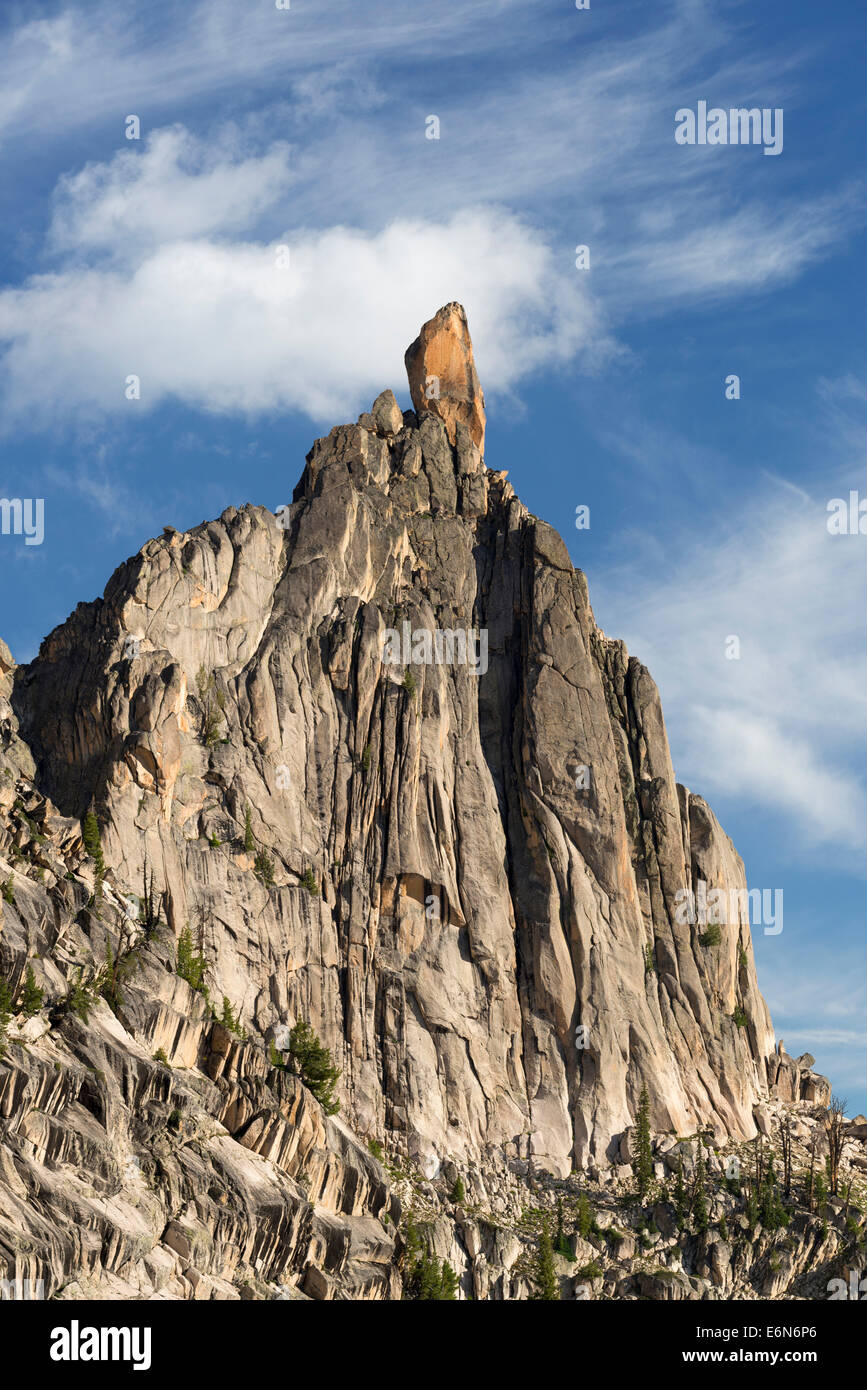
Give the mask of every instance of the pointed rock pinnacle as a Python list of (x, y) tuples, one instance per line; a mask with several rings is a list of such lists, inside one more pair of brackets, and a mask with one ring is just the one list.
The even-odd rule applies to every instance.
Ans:
[(453, 302), (444, 306), (422, 328), (418, 337), (406, 351), (405, 360), (413, 406), (417, 413), (431, 412), (443, 420), (450, 442), (455, 445), (457, 424), (465, 424), (474, 443), (483, 454), (486, 419), (484, 398), (475, 366), (466, 312), (461, 304)]

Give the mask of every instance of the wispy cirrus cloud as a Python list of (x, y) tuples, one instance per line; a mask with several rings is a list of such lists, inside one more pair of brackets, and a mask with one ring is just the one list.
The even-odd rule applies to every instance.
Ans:
[[(595, 577), (594, 599), (605, 626), (623, 636), (632, 652), (650, 667), (661, 690), (679, 778), (698, 790), (764, 809), (808, 850), (833, 845), (840, 862), (859, 872), (867, 839), (867, 654), (860, 639), (867, 600), (867, 535), (829, 535), (827, 503), (859, 486), (867, 497), (867, 470), (863, 461), (840, 463), (845, 451), (842, 432), (827, 437), (832, 464), (818, 472), (809, 489), (783, 486), (769, 475), (734, 504), (709, 483), (703, 525), (696, 528), (694, 516), (672, 521), (663, 545), (631, 535), (628, 560)], [(727, 659), (727, 641), (737, 637), (740, 658)]]
[(197, 138), (180, 126), (159, 129), (147, 136), (140, 153), (133, 145), (120, 150), (109, 162), (91, 162), (73, 174), (63, 175), (57, 186), (47, 244), (52, 253), (105, 252), (122, 261), (134, 259), (143, 249), (179, 240), (250, 230), (265, 211), (284, 199), (292, 181), (286, 142), (277, 142), (259, 155), (247, 155), (239, 131), (224, 125), (211, 141)]
[[(782, 161), (744, 162), (754, 151), (685, 151), (672, 140), (675, 107), (712, 87), (719, 100), (798, 100), (804, 54), (754, 53), (740, 29), (700, 0), (676, 0), (651, 14), (635, 5), (627, 33), (583, 26), (580, 14), (552, 5), (532, 17), (514, 0), (487, 0), (468, 11), (453, 0), (411, 11), (384, 0), (374, 27), (346, 0), (282, 11), (265, 7), (241, 15), (232, 3), (209, 2), (163, 13), (165, 24), (123, 23), (110, 5), (63, 9), (51, 18), (7, 28), (7, 106), (0, 105), (0, 127), (42, 129), (47, 83), (74, 121), (101, 120), (110, 111), (120, 149), (61, 172), (55, 186), (40, 272), (0, 291), (0, 388), (6, 421), (42, 423), (119, 408), (118, 372), (141, 376), (144, 408), (170, 398), (210, 410), (298, 409), (317, 420), (353, 408), (382, 380), (402, 380), (387, 335), (402, 343), (441, 301), (466, 300), (490, 390), (511, 391), (541, 367), (598, 367), (635, 322), (705, 300), (729, 299), (786, 285), (847, 240), (866, 214), (857, 186), (807, 196), (787, 183)], [(245, 109), (232, 126), (204, 115), (195, 103), (202, 92), (233, 91)], [(484, 44), (499, 57), (472, 86), (453, 78)], [(198, 128), (153, 126), (169, 92)], [(142, 144), (122, 142), (122, 119), (129, 110), (143, 115)], [(274, 275), (273, 246), (283, 240), (291, 247), (293, 272)], [(431, 102), (442, 118), (442, 140), (425, 141), (423, 120)], [(574, 267), (575, 244), (591, 245), (591, 275)], [(420, 85), (416, 66), (420, 43), (435, 77)], [(249, 73), (255, 72), (259, 108), (249, 108)], [(347, 349), (362, 341), (361, 364)], [(347, 70), (348, 47), (361, 63)], [(388, 65), (404, 60), (397, 79)]]

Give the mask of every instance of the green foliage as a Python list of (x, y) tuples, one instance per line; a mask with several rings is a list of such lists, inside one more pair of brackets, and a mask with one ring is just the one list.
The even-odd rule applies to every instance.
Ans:
[(272, 860), (264, 850), (259, 850), (256, 854), (254, 864), (254, 871), (257, 876), (265, 887), (269, 889), (274, 886), (274, 866)]
[(148, 879), (148, 868), (146, 860), (143, 867), (143, 892), (140, 904), (139, 921), (143, 928), (146, 940), (151, 941), (157, 934), (162, 924), (161, 911), (163, 895), (157, 898), (154, 891), (153, 871)]
[(708, 1230), (708, 1212), (706, 1188), (706, 1164), (702, 1142), (699, 1137), (695, 1177), (695, 1184), (693, 1202), (693, 1217), (696, 1232), (700, 1233)]
[(5, 902), (15, 907), (15, 897), (13, 885), (13, 879), (11, 875), (2, 885), (2, 897)]
[(94, 979), (94, 991), (104, 998), (115, 1013), (124, 1003), (123, 984), (141, 967), (140, 952), (132, 946), (127, 936), (122, 933), (115, 953), (110, 940), (106, 938), (106, 957), (104, 965)]
[(269, 1041), (269, 1059), (272, 1066), (276, 1068), (285, 1069), (285, 1061), (283, 1055), (277, 1048), (273, 1040)]
[(44, 990), (37, 986), (32, 966), (28, 966), (19, 1002), (19, 1010), (28, 1018), (33, 1017), (42, 1009), (44, 997)]
[(383, 1146), (381, 1142), (374, 1138), (368, 1140), (368, 1150), (377, 1161), (383, 1163), (385, 1156)]
[(153, 1059), (154, 1061), (163, 1065), (169, 1066), (170, 1064), (168, 1057), (163, 1048), (159, 1048), (153, 1055)]
[(236, 1012), (227, 997), (223, 996), (222, 1010), (219, 1019), (220, 1024), (242, 1040), (247, 1039), (247, 1032), (242, 1026)]
[(554, 1266), (554, 1249), (547, 1219), (539, 1237), (533, 1282), (534, 1288), (533, 1298), (538, 1301), (560, 1301), (560, 1289)]
[(365, 778), (368, 776), (371, 764), (371, 759), (370, 744), (366, 743), (363, 750), (361, 760), (362, 771)]
[(729, 1233), (725, 1218), (724, 1217), (720, 1220), (718, 1229), (720, 1236), (723, 1241), (727, 1242)]
[(749, 1018), (745, 1011), (741, 1005), (737, 1005), (732, 1016), (733, 1020), (738, 1027), (747, 1027), (749, 1024)]
[(458, 1282), (457, 1277), (455, 1272), (447, 1261), (443, 1261), (441, 1276), (441, 1285), (440, 1300), (445, 1301), (456, 1301), (457, 1296)]
[(225, 718), (225, 708), (226, 698), (224, 690), (218, 687), (213, 673), (208, 673), (202, 665), (197, 673), (196, 682), (199, 699), (202, 709), (201, 736), (206, 746), (210, 748), (221, 742), (220, 727)]
[(320, 889), (315, 877), (309, 865), (301, 880), (302, 886), (313, 896), (319, 896)]
[(408, 666), (405, 670), (402, 686), (405, 691), (412, 697), (416, 694), (417, 687), (415, 679), (411, 669)]
[(253, 853), (256, 849), (252, 828), (250, 809), (248, 805), (245, 812), (244, 845), (245, 852), (249, 853)]
[(577, 1230), (580, 1237), (586, 1240), (592, 1232), (595, 1222), (595, 1216), (591, 1207), (586, 1193), (581, 1192), (578, 1200), (577, 1223)]
[(403, 1299), (413, 1301), (455, 1301), (457, 1290), (457, 1278), (450, 1265), (445, 1261), (441, 1264), (430, 1251), (410, 1212), (406, 1233), (403, 1278)]
[(82, 968), (79, 967), (75, 976), (70, 983), (69, 989), (63, 1004), (65, 1011), (73, 1013), (84, 1023), (88, 1023), (90, 1014), (98, 999), (98, 983), (96, 979), (84, 980)]
[(13, 1010), (13, 1000), (12, 991), (8, 980), (4, 977), (0, 975), (0, 1029), (4, 1029), (11, 1019)]
[(655, 972), (654, 944), (648, 943), (645, 947), (644, 957), (645, 973), (646, 976)]
[(466, 1200), (466, 1192), (464, 1182), (460, 1174), (456, 1179), (451, 1192), (451, 1201), (456, 1204), (463, 1205)]
[(222, 843), (221, 839), (215, 834), (213, 834), (208, 837), (208, 842), (211, 848), (219, 848)]
[(771, 1156), (762, 1186), (759, 1217), (762, 1225), (766, 1230), (773, 1231), (789, 1224), (789, 1216), (782, 1203), (776, 1181), (774, 1169), (773, 1156)]
[(574, 1260), (574, 1256), (565, 1233), (563, 1206), (562, 1198), (558, 1196), (557, 1203), (557, 1225), (553, 1244), (556, 1253), (569, 1260)]
[(97, 873), (97, 881), (100, 886), (105, 873), (105, 866), (98, 820), (93, 810), (87, 812), (82, 827), (82, 831), (84, 847), (87, 853), (95, 862)]
[(684, 1178), (683, 1154), (679, 1158), (675, 1198), (675, 1207), (677, 1224), (679, 1228), (683, 1228), (686, 1217), (686, 1196)]
[(576, 1271), (574, 1278), (582, 1280), (591, 1280), (603, 1276), (603, 1270), (599, 1262), (595, 1258)]
[(706, 929), (699, 937), (700, 944), (705, 947), (717, 947), (721, 943), (722, 937), (722, 933), (720, 925), (716, 921), (708, 924)]
[(204, 984), (204, 978), (210, 964), (201, 952), (195, 948), (190, 927), (186, 927), (179, 935), (177, 946), (176, 973), (182, 978), (196, 991), (203, 994), (207, 993)]
[(310, 1089), (328, 1115), (338, 1113), (340, 1106), (334, 1098), (334, 1090), (341, 1072), (333, 1063), (331, 1056), (306, 1021), (298, 1020), (291, 1031), (288, 1052), (293, 1071), (300, 1076), (305, 1085)]
[(640, 1096), (634, 1144), (635, 1173), (638, 1185), (638, 1195), (640, 1202), (644, 1201), (653, 1181), (654, 1175), (651, 1138), (649, 1100), (646, 1085), (643, 1085)]
[(746, 950), (744, 946), (740, 944), (739, 949), (739, 958), (740, 968), (746, 970), (748, 966), (748, 958)]

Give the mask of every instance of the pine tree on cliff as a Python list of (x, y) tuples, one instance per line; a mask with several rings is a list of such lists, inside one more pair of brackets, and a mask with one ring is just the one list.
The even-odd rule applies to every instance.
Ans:
[(334, 1090), (341, 1072), (333, 1063), (330, 1053), (322, 1044), (309, 1024), (299, 1019), (291, 1030), (288, 1050), (292, 1068), (312, 1092), (328, 1115), (337, 1114), (341, 1105), (334, 1097)]
[(683, 1155), (681, 1154), (679, 1160), (675, 1198), (676, 1218), (678, 1227), (683, 1228), (686, 1215), (686, 1196), (684, 1178)]
[(92, 808), (86, 814), (82, 828), (82, 835), (85, 850), (95, 863), (97, 872), (97, 881), (100, 886), (105, 873), (105, 866), (98, 820)]
[(548, 1223), (546, 1220), (539, 1238), (534, 1283), (535, 1287), (534, 1298), (539, 1301), (560, 1301), (559, 1282), (555, 1272), (552, 1241)]
[(693, 1211), (694, 1223), (696, 1232), (700, 1233), (708, 1230), (708, 1211), (706, 1191), (706, 1164), (702, 1142), (699, 1135), (698, 1144), (698, 1153), (696, 1162), (695, 1185), (693, 1197)]
[(635, 1137), (635, 1171), (638, 1184), (639, 1201), (643, 1202), (650, 1188), (654, 1175), (650, 1124), (649, 1099), (646, 1085), (643, 1085), (640, 1095)]

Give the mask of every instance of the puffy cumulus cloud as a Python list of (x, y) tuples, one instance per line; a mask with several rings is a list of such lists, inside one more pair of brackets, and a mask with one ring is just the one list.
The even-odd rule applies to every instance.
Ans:
[(277, 142), (261, 156), (244, 158), (238, 133), (230, 127), (217, 130), (212, 140), (196, 139), (180, 125), (153, 132), (140, 152), (135, 145), (123, 149), (108, 163), (89, 163), (80, 171), (60, 178), (48, 244), (53, 251), (103, 250), (124, 258), (143, 248), (176, 240), (245, 230), (285, 195), (291, 182), (288, 145)]
[[(26, 420), (30, 427), (74, 416), (150, 407), (171, 397), (215, 412), (299, 409), (315, 420), (329, 422), (365, 405), (384, 387), (404, 388), (403, 350), (442, 303), (458, 298), (467, 308), (483, 385), (490, 391), (508, 392), (534, 370), (583, 355), (590, 365), (614, 350), (577, 274), (564, 278), (551, 250), (531, 228), (506, 210), (481, 209), (458, 212), (446, 221), (399, 220), (372, 234), (343, 228), (303, 232), (269, 244), (196, 238), (172, 241), (144, 252), (129, 266), (79, 267), (39, 276), (0, 293), (0, 402), (6, 426)], [(141, 401), (126, 401), (123, 382), (132, 373), (141, 379)], [(104, 229), (114, 214), (89, 222), (83, 211), (77, 226)], [(131, 205), (120, 202), (118, 215), (123, 223)]]

